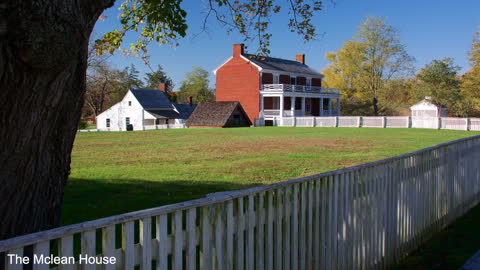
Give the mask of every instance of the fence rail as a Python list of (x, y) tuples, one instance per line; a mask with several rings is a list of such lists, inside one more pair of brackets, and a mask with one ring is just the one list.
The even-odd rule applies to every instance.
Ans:
[[(452, 118), (444, 117), (440, 118), (432, 117), (393, 117), (395, 116), (379, 117), (351, 116), (326, 116), (322, 117), (273, 117), (273, 126), (285, 126), (308, 127), (357, 127), (380, 128), (421, 128), (442, 129), (465, 130), (469, 130), (480, 131), (480, 119), (472, 118)], [(258, 121), (257, 124), (266, 123), (263, 121)]]
[[(480, 198), (480, 135), (439, 145), (414, 152), (370, 163), (293, 180), (243, 190), (210, 194), (205, 198), (96, 220), (0, 241), (0, 256), (5, 262), (6, 269), (21, 269), (22, 265), (10, 264), (8, 254), (24, 255), (33, 252), (33, 256), (46, 255), (75, 257), (78, 265), (80, 254), (99, 257), (103, 256), (116, 257), (116, 265), (105, 265), (104, 269), (133, 269), (138, 265), (143, 269), (151, 269), (153, 262), (155, 269), (366, 269), (379, 268), (383, 269), (417, 247), (434, 233), (439, 231), (477, 204)], [(57, 265), (62, 269), (75, 269), (77, 265)], [(33, 269), (49, 269), (48, 265), (36, 264)], [(83, 264), (81, 269), (96, 269), (95, 265)]]

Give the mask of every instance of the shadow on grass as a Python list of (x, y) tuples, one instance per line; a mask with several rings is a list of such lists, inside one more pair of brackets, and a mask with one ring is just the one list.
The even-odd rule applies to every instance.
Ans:
[(259, 183), (239, 184), (234, 182), (178, 180), (179, 181), (149, 181), (137, 179), (100, 179), (96, 180), (86, 179), (70, 178), (67, 184), (62, 210), (61, 225), (67, 225), (125, 213), (180, 202), (201, 198), (210, 193), (224, 191), (243, 189), (260, 185)]
[(480, 249), (480, 204), (473, 208), (462, 217), (457, 220), (442, 231), (436, 234), (427, 242), (398, 263), (390, 268), (391, 270), (410, 269), (458, 269), (472, 256)]

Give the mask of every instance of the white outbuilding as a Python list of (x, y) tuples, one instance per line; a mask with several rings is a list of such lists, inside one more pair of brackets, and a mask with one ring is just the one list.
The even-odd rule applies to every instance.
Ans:
[(410, 107), (411, 111), (411, 116), (414, 117), (428, 118), (431, 117), (446, 117), (447, 115), (447, 108), (442, 106), (438, 106), (432, 103), (431, 101), (431, 97), (427, 96), (426, 95), (425, 99), (418, 103)]
[(139, 89), (130, 89), (122, 100), (97, 116), (97, 129), (113, 131), (122, 131), (127, 130), (127, 125), (136, 130), (143, 130), (147, 127), (151, 127), (157, 125), (161, 125), (184, 124), (197, 105), (193, 104), (172, 104), (161, 90)]

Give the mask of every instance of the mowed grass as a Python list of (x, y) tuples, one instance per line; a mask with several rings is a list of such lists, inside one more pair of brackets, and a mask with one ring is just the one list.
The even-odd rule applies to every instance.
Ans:
[(478, 135), (478, 132), (418, 129), (319, 128), (303, 128), (266, 127), (260, 128), (214, 129), (190, 129), (124, 132), (107, 132), (77, 133), (72, 156), (71, 174), (67, 186), (62, 212), (62, 225), (70, 224), (133, 211), (204, 197), (207, 193), (240, 189), (287, 180), (369, 162), (409, 152), (460, 138)]
[(440, 232), (436, 234), (428, 241), (389, 269), (394, 270), (407, 270), (436, 269), (441, 270), (458, 269), (480, 249), (479, 243), (480, 235), (480, 204), (473, 208), (473, 209)]

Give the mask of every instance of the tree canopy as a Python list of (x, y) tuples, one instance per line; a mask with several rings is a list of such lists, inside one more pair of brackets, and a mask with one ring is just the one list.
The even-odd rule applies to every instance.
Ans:
[[(245, 41), (256, 40), (259, 46), (258, 51), (263, 54), (268, 54), (271, 35), (268, 30), (271, 23), (272, 16), (285, 10), (291, 17), (288, 21), (287, 26), (290, 31), (299, 34), (305, 42), (316, 38), (316, 28), (312, 23), (312, 19), (316, 12), (321, 10), (322, 2), (317, 0), (275, 1), (241, 0), (206, 0), (207, 8), (203, 23), (204, 28), (212, 17), (226, 29), (227, 33), (235, 31), (243, 36)], [(139, 33), (137, 40), (126, 49), (122, 49), (124, 53), (137, 55), (148, 61), (147, 47), (152, 42), (177, 46), (179, 38), (186, 37), (188, 27), (186, 19), (187, 13), (182, 7), (182, 0), (123, 0), (119, 8), (121, 28), (106, 33), (100, 38), (95, 41), (95, 46), (99, 53), (108, 52), (112, 54), (115, 50), (120, 49), (127, 33), (134, 31)]]
[(431, 96), (433, 101), (439, 105), (443, 105), (447, 107), (450, 112), (456, 115), (462, 115), (462, 98), (460, 90), (460, 81), (457, 74), (460, 69), (460, 66), (455, 65), (452, 58), (445, 58), (441, 60), (433, 60), (420, 70), (416, 77), (420, 81), (417, 85), (418, 89), (418, 100), (426, 96)]
[(200, 67), (193, 67), (191, 71), (187, 73), (185, 79), (181, 82), (180, 91), (178, 92), (179, 100), (182, 102), (186, 100), (186, 97), (191, 96), (194, 103), (198, 103), (215, 100), (215, 95), (214, 90), (209, 88), (209, 78), (208, 80), (209, 73), (205, 70)]
[(463, 75), (462, 80), (461, 89), (462, 87), (462, 94), (466, 97), (465, 100), (467, 103), (467, 111), (469, 115), (480, 115), (480, 30), (474, 34), (474, 36), (471, 48), (469, 52), (471, 68)]
[[(352, 39), (344, 43), (343, 47), (337, 53), (331, 52), (326, 54), (326, 59), (332, 62), (323, 72), (325, 77), (326, 84), (330, 87), (336, 87), (341, 88), (346, 99), (344, 99), (344, 108), (352, 107), (357, 112), (359, 112), (358, 104), (363, 108), (362, 112), (375, 115), (379, 115), (381, 109), (378, 100), (380, 93), (384, 88), (385, 84), (388, 80), (401, 77), (412, 72), (412, 68), (413, 58), (406, 53), (405, 45), (401, 43), (398, 30), (386, 24), (383, 19), (375, 17), (366, 17), (365, 21), (359, 25), (357, 32)], [(367, 106), (371, 107), (371, 113), (368, 113)]]

